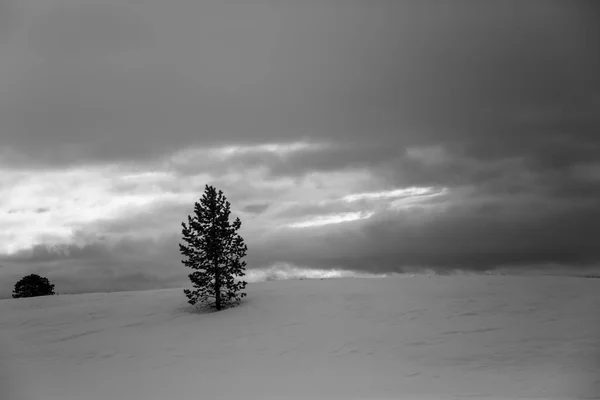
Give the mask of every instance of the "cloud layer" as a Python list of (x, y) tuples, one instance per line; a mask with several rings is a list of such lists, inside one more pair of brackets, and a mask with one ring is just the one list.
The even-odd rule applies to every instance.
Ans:
[(0, 272), (6, 293), (15, 278), (29, 271), (43, 271), (69, 291), (105, 290), (181, 285), (187, 272), (179, 263), (177, 244), (180, 226), (207, 183), (223, 189), (243, 223), (243, 235), (249, 244), (249, 267), (258, 269), (281, 265), (327, 271), (335, 269), (377, 273), (435, 270), (554, 266), (574, 269), (599, 265), (600, 206), (600, 69), (598, 7), (592, 2), (534, 1), (490, 1), (453, 3), (364, 1), (274, 2), (263, 0), (228, 3), (215, 0), (160, 2), (30, 0), (4, 3), (0, 17), (0, 157)]

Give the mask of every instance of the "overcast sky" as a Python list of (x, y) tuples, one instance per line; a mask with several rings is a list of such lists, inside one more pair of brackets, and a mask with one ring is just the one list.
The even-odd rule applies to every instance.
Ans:
[(178, 250), (182, 225), (207, 183), (223, 190), (243, 224), (241, 233), (250, 248), (247, 259), (249, 269), (289, 268), (322, 270), (347, 269), (363, 273), (463, 270), (561, 268), (572, 270), (597, 266), (600, 258), (600, 7), (592, 1), (431, 1), (277, 0), (0, 0), (0, 297), (9, 295), (16, 279), (31, 271), (50, 277), (59, 292), (137, 289), (185, 285), (187, 273)]

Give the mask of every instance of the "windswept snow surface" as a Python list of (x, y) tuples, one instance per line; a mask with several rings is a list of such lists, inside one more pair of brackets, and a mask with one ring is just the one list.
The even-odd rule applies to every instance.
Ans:
[(365, 279), (291, 280), (248, 284), (248, 296), (241, 306), (216, 313), (199, 312), (188, 306), (181, 290), (170, 290), (74, 295), (0, 301), (1, 393), (5, 400), (76, 400), (321, 399), (511, 399), (520, 398), (567, 399), (600, 397), (600, 280), (556, 277), (464, 276), (420, 276), (407, 278)]

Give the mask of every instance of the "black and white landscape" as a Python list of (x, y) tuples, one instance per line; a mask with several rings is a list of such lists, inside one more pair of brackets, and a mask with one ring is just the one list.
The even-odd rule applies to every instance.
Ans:
[[(420, 0), (0, 0), (0, 387), (0, 399), (293, 399), (506, 398), (571, 399), (600, 397), (600, 312), (600, 212), (600, 5), (586, 0)], [(224, 191), (247, 247), (245, 278), (248, 296), (237, 306), (214, 313), (188, 305), (182, 289), (190, 287), (189, 270), (180, 262), (181, 224), (191, 213), (207, 184)], [(48, 279), (58, 296), (11, 299), (17, 281), (32, 274)]]

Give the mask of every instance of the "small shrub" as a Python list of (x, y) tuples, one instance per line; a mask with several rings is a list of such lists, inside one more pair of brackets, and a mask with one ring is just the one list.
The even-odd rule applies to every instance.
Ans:
[(42, 277), (36, 274), (31, 274), (24, 277), (15, 284), (14, 290), (12, 296), (14, 298), (24, 298), (54, 295), (54, 286), (46, 277)]

